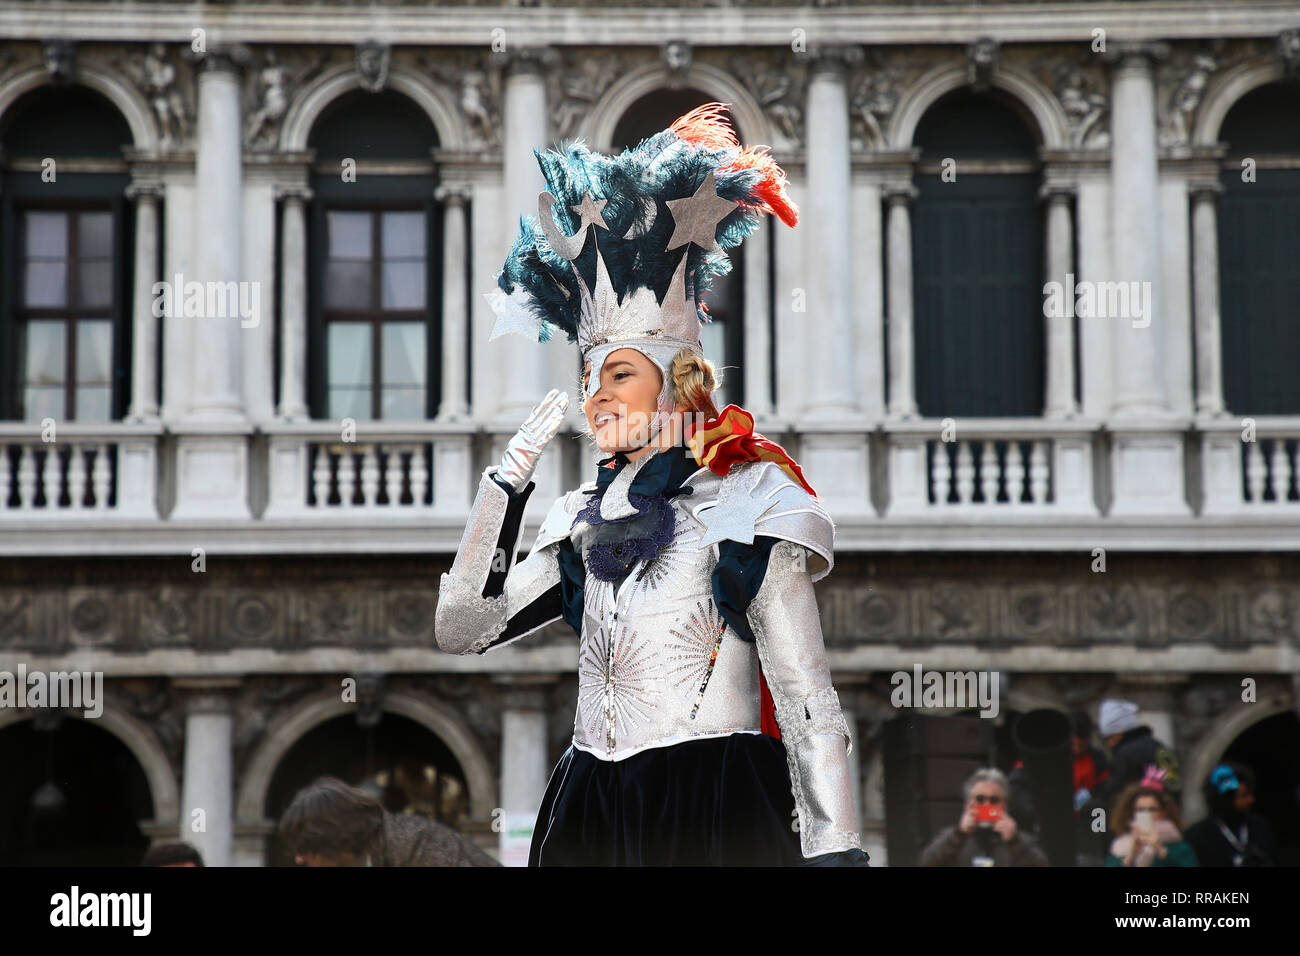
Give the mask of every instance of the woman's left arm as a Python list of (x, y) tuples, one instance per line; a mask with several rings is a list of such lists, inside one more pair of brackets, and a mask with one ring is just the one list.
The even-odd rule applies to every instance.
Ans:
[(802, 854), (807, 859), (825, 854), (860, 849), (848, 759), (853, 740), (831, 680), (808, 559), (808, 550), (788, 540), (779, 540), (772, 548), (763, 582), (747, 612), (764, 675), (773, 698), (777, 723), (787, 752), (787, 760), (799, 821)]

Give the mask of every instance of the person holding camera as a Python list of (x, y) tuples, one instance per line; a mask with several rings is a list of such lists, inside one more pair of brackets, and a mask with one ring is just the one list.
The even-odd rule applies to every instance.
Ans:
[(1181, 821), (1177, 804), (1164, 788), (1165, 770), (1151, 765), (1140, 782), (1128, 786), (1123, 792), (1112, 816), (1115, 832), (1119, 833), (1112, 843), (1104, 866), (1145, 867), (1198, 866), (1196, 854), (1180, 833)]
[(920, 866), (1048, 866), (1048, 859), (1032, 837), (1020, 831), (1015, 820), (1007, 811), (1008, 782), (1005, 776), (997, 769), (986, 768), (976, 771), (963, 786), (964, 809), (959, 824), (943, 829), (922, 852)]
[(1187, 829), (1186, 838), (1203, 867), (1277, 866), (1277, 846), (1267, 819), (1253, 810), (1256, 786), (1255, 776), (1248, 768), (1231, 762), (1223, 762), (1214, 767), (1205, 782), (1203, 792), (1210, 811), (1209, 816)]

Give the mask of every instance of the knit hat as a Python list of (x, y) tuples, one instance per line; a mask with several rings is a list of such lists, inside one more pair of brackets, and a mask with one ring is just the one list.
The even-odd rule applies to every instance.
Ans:
[(1098, 732), (1102, 738), (1124, 733), (1139, 726), (1137, 717), (1139, 708), (1134, 702), (1118, 699), (1107, 699), (1102, 701), (1099, 709)]

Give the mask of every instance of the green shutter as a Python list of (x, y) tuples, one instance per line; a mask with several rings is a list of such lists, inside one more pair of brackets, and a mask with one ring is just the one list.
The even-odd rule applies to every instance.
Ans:
[(916, 397), (924, 416), (1039, 416), (1043, 406), (1042, 242), (1037, 197), (1038, 178), (1035, 174), (985, 175), (959, 173), (956, 182), (943, 182), (936, 174), (917, 178), (919, 193), (913, 211), (913, 258)]
[(1300, 307), (1300, 170), (1258, 169), (1255, 183), (1242, 183), (1239, 169), (1222, 173), (1224, 190), (1219, 211), (1220, 311), (1225, 400), (1231, 412), (1248, 415), (1300, 413)]

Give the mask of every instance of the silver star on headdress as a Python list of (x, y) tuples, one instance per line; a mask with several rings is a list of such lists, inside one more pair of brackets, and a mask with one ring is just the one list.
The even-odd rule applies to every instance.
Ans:
[(603, 209), (609, 200), (604, 199), (594, 200), (589, 193), (584, 193), (581, 203), (569, 207), (580, 216), (579, 231), (588, 224), (592, 223), (608, 231), (608, 226), (603, 217)]
[(710, 252), (717, 248), (715, 233), (718, 223), (737, 208), (737, 202), (722, 198), (717, 194), (714, 174), (711, 170), (692, 196), (687, 198), (665, 201), (674, 219), (675, 228), (672, 236), (665, 249), (669, 250), (694, 242)]
[(515, 333), (523, 335), (535, 342), (539, 341), (542, 319), (527, 307), (533, 300), (522, 286), (508, 295), (498, 289), (484, 294), (497, 318), (489, 338), (489, 342), (509, 333)]
[(757, 520), (778, 503), (776, 499), (763, 499), (755, 497), (752, 492), (760, 477), (760, 468), (752, 467), (752, 476), (740, 474), (730, 481), (724, 479), (716, 504), (712, 507), (702, 511), (698, 516), (706, 529), (697, 542), (699, 549), (728, 539), (747, 544), (753, 544)]

